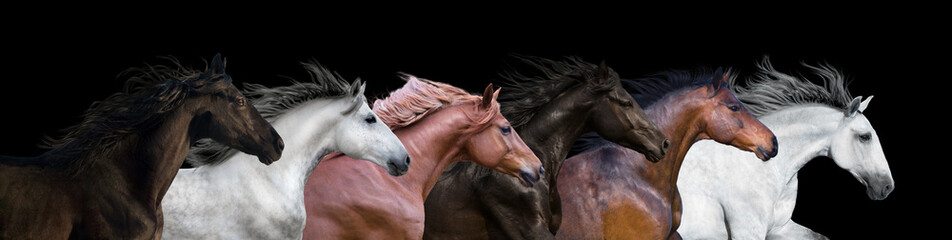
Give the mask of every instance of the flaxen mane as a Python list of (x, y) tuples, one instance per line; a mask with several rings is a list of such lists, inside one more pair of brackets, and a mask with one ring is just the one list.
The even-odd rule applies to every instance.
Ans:
[[(245, 84), (242, 93), (268, 122), (272, 122), (290, 110), (313, 99), (346, 97), (347, 98), (357, 98), (354, 104), (365, 104), (363, 95), (355, 96), (350, 90), (355, 85), (361, 84), (359, 78), (350, 83), (345, 80), (338, 74), (327, 69), (315, 61), (301, 63), (308, 72), (311, 82), (300, 82), (292, 80), (292, 85), (271, 88), (258, 84)], [(197, 142), (190, 150), (186, 160), (193, 166), (212, 165), (219, 164), (239, 151), (208, 139), (204, 139)]]
[[(407, 82), (403, 87), (390, 93), (389, 97), (374, 101), (373, 110), (382, 121), (392, 129), (402, 128), (412, 124), (444, 107), (459, 104), (476, 102), (475, 106), (479, 106), (478, 102), (482, 101), (482, 97), (470, 94), (462, 89), (446, 84), (418, 78), (411, 75), (405, 75), (404, 78)], [(470, 112), (466, 111), (467, 117), (471, 120), (470, 127), (464, 132), (477, 132), (490, 125), (490, 121), (499, 113), (499, 102), (493, 101), (489, 109), (477, 110)]]
[(804, 104), (822, 104), (841, 109), (846, 109), (852, 98), (847, 90), (845, 77), (837, 70), (827, 64), (821, 64), (814, 66), (806, 64), (801, 64), (822, 80), (823, 86), (818, 85), (811, 82), (802, 76), (798, 78), (778, 71), (773, 67), (768, 58), (764, 58), (758, 65), (758, 71), (747, 83), (748, 87), (741, 87), (735, 82), (730, 82), (736, 92), (736, 96), (754, 116), (759, 117), (792, 106)]

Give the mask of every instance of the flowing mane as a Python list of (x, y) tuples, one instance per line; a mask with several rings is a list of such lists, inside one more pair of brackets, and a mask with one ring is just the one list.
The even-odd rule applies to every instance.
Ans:
[(569, 89), (582, 86), (589, 81), (591, 85), (591, 89), (595, 91), (611, 89), (619, 81), (618, 74), (609, 68), (611, 78), (601, 79), (598, 73), (599, 69), (597, 65), (585, 62), (577, 57), (568, 57), (563, 61), (555, 61), (538, 57), (516, 56), (516, 58), (540, 73), (536, 76), (528, 76), (514, 70), (508, 70), (500, 74), (502, 78), (501, 85), (507, 89), (505, 93), (500, 94), (499, 101), (502, 105), (501, 112), (510, 122), (514, 128), (519, 129), (531, 119), (540, 107), (544, 106), (564, 92)]
[[(714, 70), (706, 67), (703, 67), (697, 70), (671, 70), (657, 73), (641, 78), (631, 80), (627, 79), (621, 79), (622, 83), (626, 90), (637, 103), (645, 109), (651, 108), (656, 103), (660, 100), (668, 96), (672, 96), (683, 91), (695, 89), (711, 84), (715, 77), (721, 77), (725, 72), (722, 67)], [(602, 146), (610, 142), (601, 138), (599, 135), (593, 132), (589, 132), (579, 137), (573, 145), (567, 158), (588, 150)], [(736, 77), (736, 75), (729, 75), (731, 83)]]
[[(418, 78), (411, 75), (404, 75), (403, 79), (407, 82), (403, 87), (392, 92), (387, 98), (376, 100), (373, 105), (373, 111), (382, 121), (392, 129), (397, 129), (409, 126), (432, 113), (444, 107), (460, 104), (482, 101), (482, 97), (471, 94), (462, 89), (446, 84)], [(469, 133), (479, 131), (490, 125), (490, 121), (499, 113), (500, 104), (494, 100), (489, 109), (481, 110), (477, 109), (474, 113), (465, 112), (471, 122), (471, 126), (465, 132)]]
[[(721, 68), (714, 70), (706, 67), (702, 67), (697, 70), (672, 70), (656, 73), (643, 78), (631, 79), (621, 79), (625, 88), (636, 102), (644, 108), (648, 108), (658, 101), (665, 97), (681, 91), (694, 89), (708, 85), (713, 81), (715, 77), (721, 77), (726, 72)], [(735, 79), (737, 75), (731, 75), (729, 79)]]
[(63, 170), (72, 177), (80, 172), (102, 156), (110, 154), (115, 145), (127, 136), (149, 128), (161, 121), (167, 113), (181, 105), (191, 92), (220, 81), (232, 81), (228, 74), (213, 74), (184, 67), (176, 58), (168, 57), (172, 65), (150, 65), (140, 68), (132, 68), (124, 72), (119, 76), (128, 75), (128, 79), (125, 84), (124, 91), (114, 94), (101, 101), (94, 102), (83, 114), (83, 120), (78, 124), (64, 129), (67, 133), (61, 138), (46, 137), (40, 147), (50, 148), (47, 159), (50, 167)]
[[(292, 85), (269, 88), (260, 84), (245, 84), (242, 93), (268, 122), (273, 122), (285, 113), (313, 99), (346, 97), (347, 98), (359, 98), (354, 104), (365, 103), (363, 96), (354, 96), (350, 89), (355, 85), (361, 85), (359, 78), (350, 83), (338, 74), (327, 69), (314, 60), (302, 64), (310, 76), (310, 82), (299, 82), (292, 79)], [(194, 143), (185, 160), (193, 166), (212, 165), (218, 164), (229, 158), (238, 151), (209, 139), (204, 139)]]
[(731, 81), (732, 88), (737, 92), (736, 96), (754, 116), (760, 117), (775, 111), (797, 105), (814, 103), (827, 105), (835, 108), (846, 109), (852, 98), (846, 87), (847, 83), (842, 73), (828, 64), (819, 64), (815, 66), (802, 63), (804, 67), (810, 69), (812, 74), (820, 78), (824, 86), (815, 84), (808, 80), (802, 75), (798, 78), (778, 71), (773, 67), (768, 58), (764, 57), (762, 61), (757, 64), (758, 70), (752, 78), (748, 79), (747, 87), (741, 87), (737, 82)]

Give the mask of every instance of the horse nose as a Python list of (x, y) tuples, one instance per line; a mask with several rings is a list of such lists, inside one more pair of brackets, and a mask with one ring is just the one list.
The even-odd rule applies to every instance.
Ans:
[(778, 150), (778, 141), (775, 135), (774, 137), (773, 135), (772, 140), (772, 146), (773, 152), (772, 152), (774, 156), (775, 156)]
[(665, 154), (670, 145), (670, 142), (666, 139), (665, 139), (662, 144), (661, 153), (664, 154)]
[(271, 132), (272, 136), (275, 137), (275, 141), (273, 144), (277, 152), (281, 152), (283, 149), (285, 145), (282, 138), (280, 136), (272, 127)]
[(892, 184), (887, 184), (883, 189), (881, 192), (881, 196), (884, 198), (885, 198), (892, 192), (894, 188)]
[(522, 179), (528, 188), (529, 187), (533, 187), (540, 178), (540, 174), (534, 174), (527, 171), (520, 171), (519, 175)]

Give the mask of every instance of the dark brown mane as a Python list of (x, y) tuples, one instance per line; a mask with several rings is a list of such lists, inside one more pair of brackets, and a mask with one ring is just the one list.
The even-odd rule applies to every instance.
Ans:
[(502, 79), (501, 86), (507, 89), (500, 94), (499, 101), (502, 105), (501, 111), (508, 119), (514, 128), (518, 129), (529, 121), (540, 107), (544, 106), (567, 90), (587, 83), (591, 84), (591, 89), (596, 91), (610, 89), (619, 82), (618, 74), (609, 69), (610, 77), (605, 79), (599, 78), (599, 70), (597, 65), (585, 62), (577, 57), (566, 57), (564, 61), (555, 61), (538, 57), (516, 56), (517, 59), (529, 66), (539, 73), (537, 76), (529, 76), (513, 70), (507, 70), (501, 74)]
[(153, 126), (164, 118), (165, 114), (180, 106), (191, 92), (201, 89), (219, 81), (232, 81), (228, 74), (212, 74), (184, 67), (176, 59), (169, 57), (170, 65), (147, 65), (146, 67), (129, 69), (123, 73), (129, 76), (123, 92), (116, 93), (101, 101), (94, 102), (85, 112), (80, 123), (66, 129), (67, 133), (61, 139), (47, 138), (41, 146), (50, 148), (48, 162), (51, 167), (63, 170), (73, 176), (99, 158), (94, 156), (106, 153), (117, 143), (130, 134), (140, 132)]

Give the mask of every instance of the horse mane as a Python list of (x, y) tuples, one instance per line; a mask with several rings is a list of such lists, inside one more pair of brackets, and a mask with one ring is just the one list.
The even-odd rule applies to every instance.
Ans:
[[(617, 72), (609, 68), (610, 78), (600, 78), (598, 65), (586, 62), (575, 56), (566, 57), (562, 62), (538, 57), (514, 55), (516, 59), (532, 68), (538, 74), (530, 76), (512, 69), (505, 70), (499, 75), (502, 79), (500, 85), (507, 90), (499, 95), (498, 101), (501, 105), (501, 113), (509, 120), (512, 127), (518, 131), (532, 119), (539, 109), (552, 101), (565, 91), (579, 87), (588, 87), (594, 91), (601, 91), (610, 89), (620, 82)], [(456, 162), (446, 169), (441, 177), (468, 172), (474, 176), (473, 180), (492, 173), (492, 169), (481, 167), (472, 162)]]
[(51, 149), (45, 158), (51, 168), (64, 170), (69, 176), (74, 176), (97, 160), (114, 150), (114, 146), (131, 134), (137, 133), (154, 126), (164, 118), (165, 114), (180, 106), (191, 92), (219, 81), (232, 81), (228, 75), (195, 70), (181, 65), (179, 61), (172, 57), (165, 57), (172, 65), (147, 65), (141, 68), (131, 68), (121, 73), (120, 76), (129, 76), (122, 92), (116, 93), (103, 100), (92, 103), (82, 116), (83, 120), (78, 124), (64, 129), (67, 133), (60, 138), (45, 137), (39, 147)]
[(562, 61), (556, 61), (538, 57), (522, 56), (515, 55), (515, 58), (536, 70), (540, 74), (533, 76), (529, 76), (511, 69), (506, 70), (499, 75), (502, 79), (501, 84), (507, 91), (500, 94), (498, 101), (502, 103), (501, 112), (510, 122), (514, 128), (519, 129), (527, 123), (535, 114), (540, 107), (544, 106), (567, 90), (590, 82), (592, 91), (609, 90), (619, 82), (618, 74), (609, 68), (610, 77), (606, 79), (600, 78), (597, 65), (582, 61), (579, 57), (571, 56), (567, 57)]
[[(352, 86), (361, 84), (359, 77), (351, 83), (347, 81), (337, 73), (329, 70), (314, 60), (302, 63), (310, 78), (310, 82), (300, 82), (290, 78), (292, 85), (269, 88), (263, 85), (245, 83), (242, 92), (263, 117), (269, 122), (273, 122), (285, 113), (313, 99), (346, 97), (351, 98), (363, 96), (353, 96), (350, 90)], [(186, 158), (187, 162), (193, 166), (215, 165), (219, 164), (237, 153), (238, 151), (210, 139), (203, 139), (196, 142), (191, 148)]]
[[(406, 127), (445, 107), (459, 104), (477, 102), (482, 101), (482, 97), (471, 94), (462, 89), (446, 84), (419, 78), (405, 74), (401, 77), (408, 82), (401, 88), (391, 92), (387, 98), (375, 100), (373, 104), (373, 112), (392, 130)], [(463, 132), (469, 133), (479, 131), (489, 126), (491, 121), (499, 111), (500, 103), (493, 101), (489, 109), (478, 111), (473, 115), (466, 111), (467, 116), (471, 121), (471, 126)]]
[[(700, 67), (699, 69), (693, 70), (670, 70), (652, 74), (646, 77), (634, 79), (622, 79), (623, 86), (637, 103), (644, 108), (648, 108), (658, 101), (665, 97), (684, 90), (695, 89), (705, 86), (710, 85), (715, 78), (722, 77), (725, 72), (722, 67), (715, 70), (705, 67)], [(737, 76), (733, 74), (728, 78), (733, 79)]]
[(796, 77), (777, 71), (770, 62), (768, 57), (764, 57), (757, 65), (758, 71), (748, 81), (748, 87), (741, 87), (737, 82), (731, 81), (731, 85), (736, 92), (736, 96), (754, 116), (760, 117), (775, 111), (797, 105), (814, 103), (827, 105), (835, 108), (844, 109), (850, 104), (852, 97), (846, 88), (847, 83), (843, 74), (828, 64), (822, 63), (815, 66), (804, 63), (800, 63), (809, 70), (822, 81), (823, 86), (812, 83), (804, 76)]
[[(710, 85), (713, 81), (715, 77), (722, 77), (724, 73), (723, 68), (713, 70), (707, 67), (700, 67), (699, 69), (693, 70), (670, 70), (652, 74), (646, 77), (634, 79), (621, 79), (622, 83), (626, 90), (639, 105), (646, 109), (650, 108), (661, 99), (687, 90), (696, 89), (701, 87)], [(600, 137), (597, 133), (590, 132), (582, 135), (576, 140), (571, 149), (567, 158), (583, 152), (598, 148), (610, 142)], [(733, 74), (729, 76), (731, 82), (737, 77)]]

